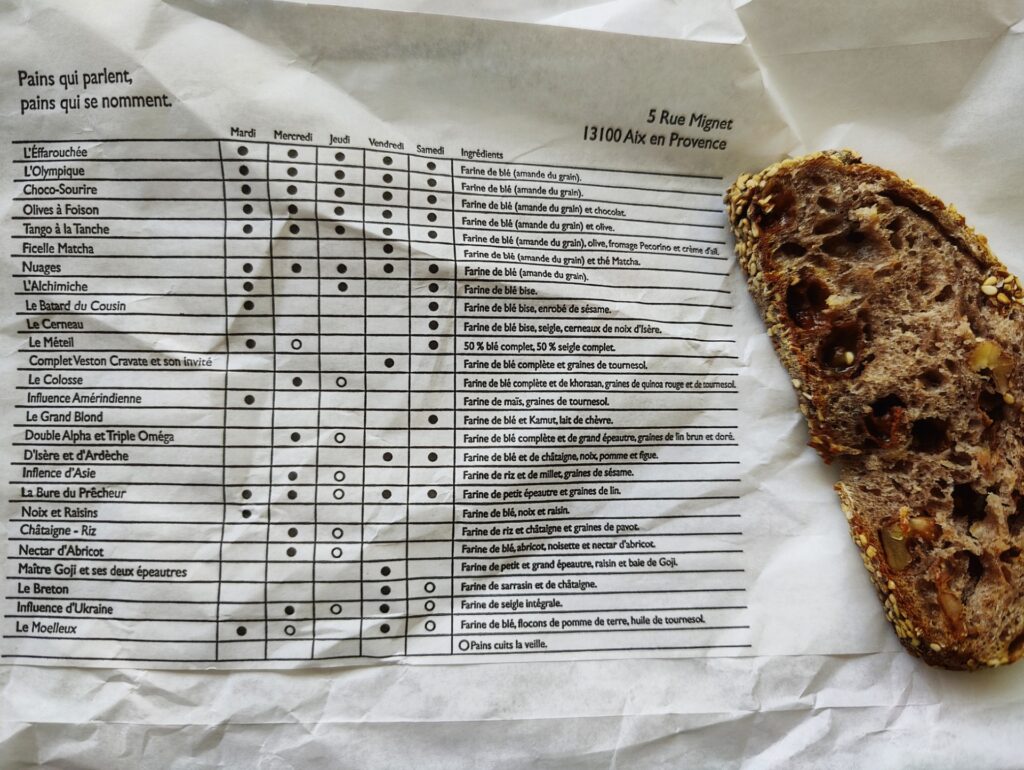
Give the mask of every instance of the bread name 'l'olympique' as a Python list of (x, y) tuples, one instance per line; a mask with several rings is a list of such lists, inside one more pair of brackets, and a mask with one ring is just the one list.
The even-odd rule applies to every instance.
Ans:
[(955, 209), (889, 171), (864, 163), (852, 152), (840, 150), (783, 161), (755, 175), (742, 175), (727, 192), (726, 200), (738, 257), (778, 355), (788, 370), (810, 429), (810, 443), (827, 462), (837, 461), (841, 478), (836, 488), (854, 540), (896, 632), (908, 650), (934, 665), (963, 669), (1006, 664), (1024, 656), (1024, 312), (1024, 290)]

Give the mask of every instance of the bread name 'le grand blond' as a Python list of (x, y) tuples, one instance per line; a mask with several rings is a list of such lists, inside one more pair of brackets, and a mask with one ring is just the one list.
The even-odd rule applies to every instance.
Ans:
[(852, 536), (898, 636), (907, 649), (931, 664), (960, 670), (1005, 664), (1024, 656), (1024, 376), (1024, 291), (955, 209), (892, 172), (864, 163), (851, 151), (819, 153), (778, 163), (755, 175), (741, 175), (725, 196), (738, 256), (779, 357), (788, 370), (810, 429), (810, 443), (827, 462), (837, 461), (841, 476), (836, 487)]

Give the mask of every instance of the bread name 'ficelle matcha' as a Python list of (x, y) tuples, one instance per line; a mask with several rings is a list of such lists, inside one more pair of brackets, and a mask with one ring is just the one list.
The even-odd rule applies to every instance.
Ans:
[(1024, 290), (955, 209), (890, 171), (865, 163), (849, 150), (785, 160), (754, 175), (741, 175), (725, 197), (737, 255), (776, 350), (791, 377), (810, 430), (810, 443), (826, 461), (838, 463), (840, 479), (836, 486), (855, 543), (900, 640), (909, 651), (934, 665), (963, 670), (1005, 664), (1024, 656), (1024, 320)]

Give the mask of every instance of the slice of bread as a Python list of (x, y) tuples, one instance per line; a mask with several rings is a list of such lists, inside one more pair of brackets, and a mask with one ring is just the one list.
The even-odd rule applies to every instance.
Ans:
[(836, 486), (852, 535), (900, 639), (909, 651), (934, 665), (958, 669), (1003, 665), (1024, 656), (1024, 366), (1024, 291), (957, 211), (917, 186), (846, 151), (819, 153), (778, 163), (755, 175), (742, 175), (725, 195), (737, 253), (776, 350), (791, 376), (810, 429), (810, 443), (827, 462), (838, 461), (841, 480)]

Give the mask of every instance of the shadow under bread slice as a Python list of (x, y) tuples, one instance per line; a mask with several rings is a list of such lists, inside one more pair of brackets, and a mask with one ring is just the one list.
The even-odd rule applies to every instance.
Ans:
[(890, 171), (865, 163), (851, 151), (819, 153), (778, 163), (755, 175), (742, 175), (727, 192), (726, 200), (738, 256), (773, 343), (791, 377), (810, 430), (810, 443), (827, 462), (837, 461), (841, 479), (836, 488), (853, 537), (896, 632), (907, 649), (931, 664), (960, 670), (1004, 664), (1024, 656), (1024, 369), (1024, 290), (955, 209)]

